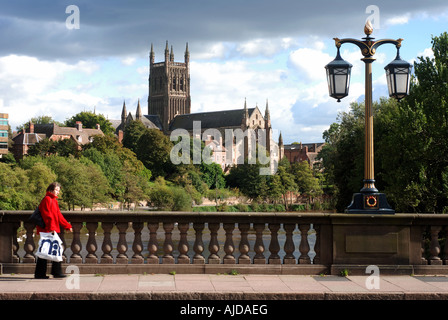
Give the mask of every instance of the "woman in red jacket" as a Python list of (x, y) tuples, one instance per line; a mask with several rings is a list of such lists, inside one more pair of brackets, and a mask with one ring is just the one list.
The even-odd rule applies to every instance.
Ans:
[[(45, 224), (45, 228), (37, 227), (37, 233), (43, 232), (60, 233), (60, 226), (69, 231), (72, 232), (72, 227), (63, 216), (60, 211), (57, 199), (60, 191), (60, 186), (56, 181), (48, 186), (46, 191), (46, 195), (39, 205), (39, 209)], [(43, 259), (37, 258), (35, 273), (35, 279), (46, 279), (50, 278), (46, 275), (47, 267), (47, 260)], [(52, 261), (52, 268), (51, 273), (54, 278), (61, 278), (65, 277), (62, 271), (62, 263)]]

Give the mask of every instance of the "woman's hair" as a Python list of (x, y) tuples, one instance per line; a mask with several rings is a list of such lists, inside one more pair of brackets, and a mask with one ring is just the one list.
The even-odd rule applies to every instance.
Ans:
[(58, 187), (61, 187), (59, 183), (58, 182), (54, 182), (52, 183), (48, 186), (46, 191), (49, 192), (51, 192), (55, 190), (57, 186)]

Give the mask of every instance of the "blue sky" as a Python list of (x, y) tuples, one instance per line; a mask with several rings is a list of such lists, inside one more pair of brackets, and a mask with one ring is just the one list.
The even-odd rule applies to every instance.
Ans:
[[(404, 38), (400, 52), (402, 58), (412, 63), (420, 56), (431, 56), (431, 36), (437, 36), (448, 29), (448, 3), (444, 1), (348, 1), (244, 0), (137, 1), (102, 0), (64, 1), (36, 0), (2, 1), (0, 5), (0, 111), (9, 113), (10, 123), (13, 129), (35, 116), (48, 115), (61, 122), (81, 111), (94, 110), (111, 119), (119, 119), (124, 99), (129, 111), (134, 112), (139, 99), (145, 113), (147, 109), (148, 81), (148, 55), (152, 42), (156, 54), (155, 61), (162, 61), (166, 41), (173, 46), (176, 61), (183, 61), (185, 46), (188, 41), (190, 53), (192, 112), (211, 111), (243, 108), (245, 98), (249, 107), (258, 106), (263, 113), (268, 99), (273, 128), (282, 132), (285, 143), (300, 142), (307, 143), (323, 141), (322, 134), (337, 118), (339, 112), (348, 110), (350, 102), (362, 100), (364, 92), (364, 67), (359, 49), (355, 45), (344, 44), (341, 51), (342, 57), (353, 64), (350, 94), (339, 103), (328, 96), (324, 66), (336, 56), (333, 37), (362, 39), (365, 20), (375, 14), (373, 38)], [(387, 95), (384, 67), (395, 58), (396, 51), (393, 45), (385, 45), (378, 48), (373, 71), (374, 99)], [(80, 12), (79, 29), (67, 29), (66, 20), (70, 15), (65, 12), (67, 5), (77, 5)], [(377, 10), (365, 12), (369, 5), (374, 5)]]

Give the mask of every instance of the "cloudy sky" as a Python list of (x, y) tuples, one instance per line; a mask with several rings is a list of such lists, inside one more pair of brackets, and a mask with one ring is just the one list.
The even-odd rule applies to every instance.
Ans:
[[(162, 61), (166, 41), (173, 46), (176, 61), (183, 61), (187, 41), (190, 49), (192, 112), (243, 108), (245, 98), (249, 107), (258, 106), (263, 113), (268, 99), (274, 129), (281, 130), (285, 143), (300, 142), (308, 143), (323, 141), (322, 134), (337, 117), (339, 112), (348, 109), (350, 102), (362, 100), (364, 92), (364, 68), (360, 51), (356, 46), (348, 44), (342, 45), (341, 56), (353, 64), (350, 94), (340, 104), (328, 96), (324, 66), (335, 58), (336, 52), (332, 38), (362, 38), (365, 21), (370, 18), (375, 29), (372, 36), (376, 38), (404, 39), (400, 53), (402, 58), (412, 63), (420, 56), (431, 56), (431, 36), (437, 36), (448, 29), (448, 4), (446, 0), (371, 1), (355, 0), (344, 1), (252, 0), (57, 0), (0, 0), (0, 112), (9, 113), (12, 130), (34, 117), (48, 115), (61, 122), (81, 111), (95, 111), (111, 119), (119, 119), (124, 99), (129, 110), (134, 112), (139, 98), (146, 111), (148, 90), (148, 53), (153, 42), (156, 62)], [(384, 45), (377, 50), (373, 73), (374, 99), (387, 95), (384, 67), (395, 58), (396, 50), (393, 45)], [(73, 28), (78, 21), (75, 10), (66, 9), (73, 4), (79, 9), (79, 28)]]

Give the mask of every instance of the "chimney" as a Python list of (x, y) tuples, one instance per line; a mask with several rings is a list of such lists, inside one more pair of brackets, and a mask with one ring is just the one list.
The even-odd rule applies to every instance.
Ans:
[(100, 130), (100, 124), (96, 124), (96, 129), (99, 130)]
[(82, 132), (82, 122), (78, 121), (77, 121), (75, 126), (78, 131)]
[(123, 130), (119, 130), (118, 135), (118, 140), (121, 144), (124, 136)]
[(28, 128), (29, 133), (34, 133), (34, 122), (33, 124), (30, 120), (29, 125), (29, 130)]

